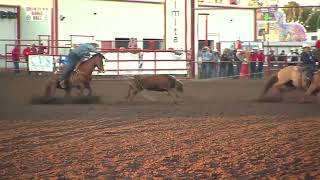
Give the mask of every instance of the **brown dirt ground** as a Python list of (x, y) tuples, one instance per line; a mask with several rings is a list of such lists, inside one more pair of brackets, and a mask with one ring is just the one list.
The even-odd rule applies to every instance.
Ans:
[[(264, 80), (225, 80), (203, 81), (184, 81), (185, 85), (184, 104), (174, 105), (168, 96), (162, 93), (146, 92), (137, 96), (133, 104), (127, 104), (124, 100), (127, 88), (126, 82), (117, 80), (105, 81), (93, 81), (94, 94), (101, 97), (103, 104), (61, 104), (33, 105), (29, 103), (32, 96), (42, 94), (45, 77), (29, 77), (25, 75), (15, 76), (3, 73), (0, 76), (0, 179), (102, 179), (125, 178), (154, 178), (239, 179), (320, 179), (320, 117), (319, 104), (315, 103), (300, 104), (296, 102), (302, 94), (296, 91), (287, 94), (283, 102), (265, 103), (255, 101), (263, 86)], [(154, 97), (154, 102), (144, 97)]]

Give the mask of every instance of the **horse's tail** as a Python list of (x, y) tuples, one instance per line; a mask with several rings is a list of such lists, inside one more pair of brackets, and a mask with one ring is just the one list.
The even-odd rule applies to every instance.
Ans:
[(270, 79), (269, 79), (265, 85), (261, 96), (265, 95), (272, 86), (277, 82), (278, 82), (279, 79), (278, 79), (277, 75), (272, 75)]

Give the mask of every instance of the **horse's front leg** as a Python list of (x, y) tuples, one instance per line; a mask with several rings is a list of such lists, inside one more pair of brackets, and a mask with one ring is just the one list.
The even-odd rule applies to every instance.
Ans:
[(91, 89), (90, 83), (86, 83), (85, 86), (86, 89), (88, 89), (88, 93), (87, 96), (92, 96), (92, 87)]
[(173, 91), (175, 90), (170, 89), (167, 91), (169, 96), (172, 98), (174, 103), (177, 104), (178, 104), (177, 97), (177, 93)]

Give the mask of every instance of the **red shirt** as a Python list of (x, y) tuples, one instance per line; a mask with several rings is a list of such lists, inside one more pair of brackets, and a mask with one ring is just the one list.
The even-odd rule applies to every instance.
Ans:
[(30, 55), (38, 54), (37, 53), (37, 49), (35, 47), (31, 47), (30, 50)]
[(315, 47), (318, 49), (320, 49), (320, 40), (317, 40), (316, 43)]
[(23, 52), (24, 57), (27, 58), (29, 55), (31, 50), (30, 47), (28, 47), (24, 49)]
[(46, 47), (44, 46), (39, 46), (38, 54), (39, 53), (40, 54), (44, 54)]
[(258, 62), (264, 62), (265, 60), (265, 56), (263, 52), (262, 52), (258, 54), (257, 55)]
[(19, 51), (19, 47), (14, 47), (11, 53), (12, 55), (12, 60), (15, 61), (19, 61), (20, 57), (19, 58), (20, 54)]
[(250, 54), (249, 59), (249, 61), (254, 62), (258, 61), (257, 60), (257, 53), (252, 53), (254, 54)]

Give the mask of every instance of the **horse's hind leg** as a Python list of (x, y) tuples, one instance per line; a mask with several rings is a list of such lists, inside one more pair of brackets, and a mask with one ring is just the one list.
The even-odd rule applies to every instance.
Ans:
[(86, 86), (85, 84), (81, 83), (80, 84), (76, 86), (79, 91), (78, 96), (83, 96), (84, 94), (84, 90)]
[(281, 99), (282, 101), (282, 89), (285, 83), (281, 82), (277, 82), (272, 88), (272, 93), (273, 95), (277, 95), (280, 101)]

